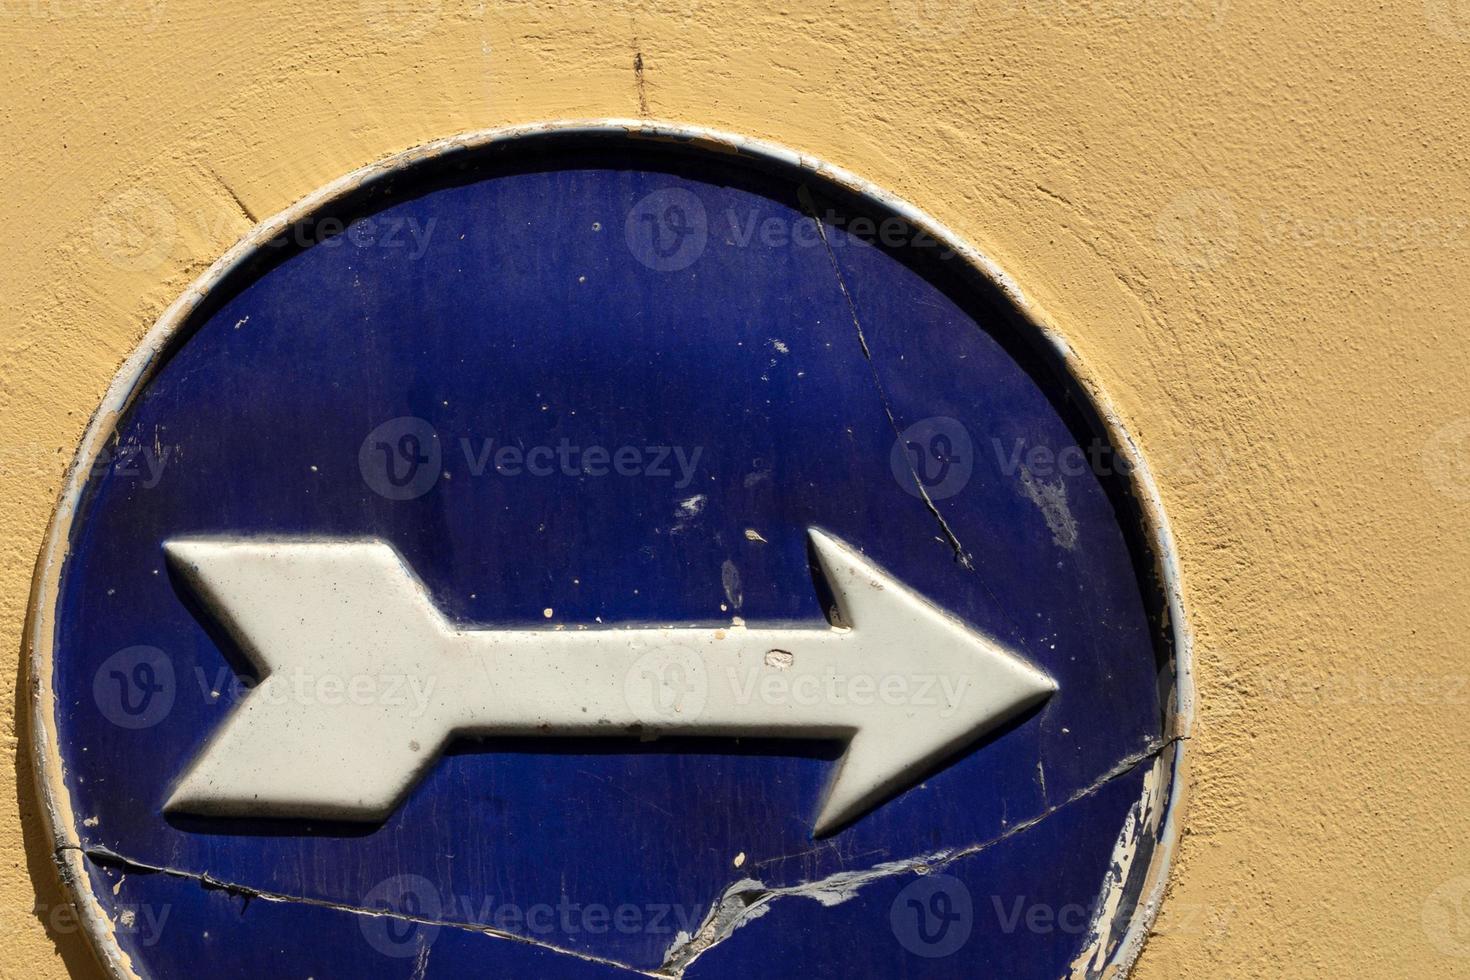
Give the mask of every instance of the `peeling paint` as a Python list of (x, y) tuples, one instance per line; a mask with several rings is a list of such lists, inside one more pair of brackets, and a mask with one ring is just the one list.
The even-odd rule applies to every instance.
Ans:
[(1020, 469), (1021, 486), (1026, 496), (1038, 507), (1052, 534), (1054, 543), (1067, 550), (1075, 549), (1078, 538), (1078, 526), (1068, 507), (1065, 482), (1059, 477), (1055, 484), (1034, 477), (1028, 468), (1022, 465)]
[(1117, 841), (1094, 916), (1088, 927), (1087, 943), (1072, 965), (1071, 980), (1084, 980), (1101, 975), (1112, 947), (1118, 939), (1115, 930), (1118, 913), (1126, 896), (1127, 887), (1140, 845), (1156, 835), (1161, 814), (1159, 791), (1163, 781), (1162, 760), (1157, 760), (1145, 775), (1143, 794), (1130, 810)]
[(703, 512), (708, 502), (708, 494), (695, 494), (679, 501), (675, 510), (675, 522), (669, 533), (680, 533), (690, 528)]

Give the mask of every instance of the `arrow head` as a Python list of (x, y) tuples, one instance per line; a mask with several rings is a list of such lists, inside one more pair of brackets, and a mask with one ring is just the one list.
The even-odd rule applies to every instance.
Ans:
[(873, 706), (859, 715), (858, 728), (827, 787), (812, 834), (824, 837), (922, 778), (945, 758), (1049, 697), (1058, 687), (1054, 680), (1012, 651), (953, 618), (895, 580), (852, 548), (814, 528), (808, 533), (819, 566), (833, 594), (838, 620), (853, 631), (855, 653), (851, 670), (873, 672), (878, 695)]

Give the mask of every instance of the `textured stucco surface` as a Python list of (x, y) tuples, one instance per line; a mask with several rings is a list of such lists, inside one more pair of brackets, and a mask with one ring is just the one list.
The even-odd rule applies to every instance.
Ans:
[(1062, 330), (1120, 409), (1149, 459), (1177, 535), (1196, 648), (1199, 701), (1186, 828), (1163, 911), (1138, 976), (1470, 976), (1470, 662), (1464, 639), (1470, 620), (1470, 102), (1470, 8), (1452, 1), (1292, 6), (1239, 0), (901, 0), (794, 6), (689, 0), (507, 2), (360, 0), (228, 5), (191, 0), (0, 0), (0, 221), (11, 241), (0, 274), (0, 667), (6, 775), (0, 795), (0, 977), (92, 976), (88, 951), (61, 902), (30, 788), (20, 658), (30, 576), (69, 456), (112, 374), (166, 304), (251, 225), (355, 167), (427, 139), (511, 122), (639, 114), (770, 138), (835, 162), (906, 197), (989, 252)]

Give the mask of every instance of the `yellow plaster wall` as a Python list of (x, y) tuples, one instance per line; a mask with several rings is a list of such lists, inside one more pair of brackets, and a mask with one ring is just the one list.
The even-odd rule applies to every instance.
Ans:
[(115, 369), (166, 304), (251, 225), (355, 167), (432, 137), (519, 121), (639, 114), (766, 137), (822, 156), (905, 196), (992, 254), (1066, 334), (1117, 403), (1152, 464), (1178, 540), (1197, 649), (1199, 704), (1187, 825), (1162, 916), (1137, 971), (1138, 977), (1470, 977), (1470, 655), (1470, 8), (1455, 0), (1288, 4), (1264, 0), (862, 0), (789, 6), (734, 0), (424, 0), (336, 0), (229, 4), (196, 0), (0, 0), (0, 704), (0, 776), (0, 977), (93, 976), (49, 865), (26, 760), (21, 631), (33, 567), (68, 457)]

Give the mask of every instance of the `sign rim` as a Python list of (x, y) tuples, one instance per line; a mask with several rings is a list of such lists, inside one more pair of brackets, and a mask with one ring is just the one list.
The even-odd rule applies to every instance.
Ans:
[[(1193, 640), (1184, 606), (1178, 557), (1159, 491), (1143, 455), (1099, 383), (1059, 329), (990, 256), (920, 208), (845, 169), (785, 145), (697, 125), (644, 119), (607, 118), (541, 122), (476, 130), (427, 142), (385, 157), (334, 180), (257, 225), (208, 267), (162, 314), (119, 368), (88, 424), (70, 464), (35, 567), (24, 632), (26, 680), (30, 686), (28, 748), (44, 828), (65, 895), (73, 905), (94, 955), (114, 980), (142, 980), (118, 942), (114, 926), (90, 886), (58, 743), (54, 681), (55, 604), (74, 520), (88, 474), (121, 419), (212, 290), (259, 255), (287, 229), (327, 207), (435, 157), (546, 137), (588, 137), (619, 141), (675, 141), (728, 159), (732, 153), (755, 168), (803, 171), (895, 215), (930, 235), (1006, 296), (1022, 324), (1042, 340), (1063, 373), (1072, 379), (1094, 422), (1126, 462), (1124, 468), (1161, 593), (1173, 678), (1164, 709), (1165, 745), (1155, 762), (1168, 780), (1152, 854), (1139, 899), (1130, 904), (1129, 922), (1099, 974), (1128, 975), (1158, 914), (1181, 831), (1188, 787), (1187, 745), (1194, 722)], [(1152, 795), (1146, 788), (1141, 806), (1147, 807)]]

